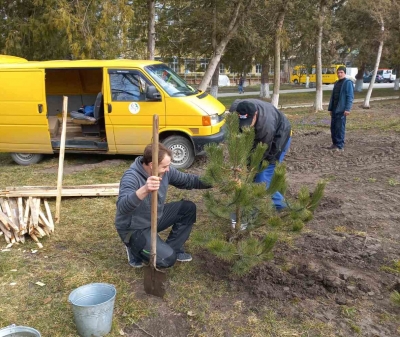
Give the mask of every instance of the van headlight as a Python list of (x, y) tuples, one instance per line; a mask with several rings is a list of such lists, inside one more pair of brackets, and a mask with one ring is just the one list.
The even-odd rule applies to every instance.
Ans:
[(212, 126), (218, 124), (219, 120), (219, 118), (218, 114), (214, 114), (210, 116), (203, 116), (202, 119), (202, 125), (205, 126)]

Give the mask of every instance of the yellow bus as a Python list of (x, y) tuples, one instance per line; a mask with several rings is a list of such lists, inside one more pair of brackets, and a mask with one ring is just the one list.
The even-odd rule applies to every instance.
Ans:
[[(309, 69), (303, 65), (296, 65), (293, 69), (292, 73), (290, 77), (290, 82), (296, 84), (305, 84), (306, 82), (307, 74), (309, 74), (309, 83), (316, 82), (316, 66), (314, 65)], [(335, 65), (323, 66), (322, 69), (322, 84), (331, 84), (335, 83), (338, 79), (337, 74), (337, 69), (341, 66), (346, 67), (342, 64), (333, 64)]]

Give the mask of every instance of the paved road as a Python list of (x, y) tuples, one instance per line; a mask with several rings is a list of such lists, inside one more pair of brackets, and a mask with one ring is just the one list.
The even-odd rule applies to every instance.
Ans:
[[(280, 94), (291, 93), (312, 92), (317, 90), (315, 88), (311, 88), (309, 89), (296, 89), (284, 90), (280, 90)], [(375, 83), (373, 88), (392, 88), (394, 87), (394, 83)], [(238, 96), (238, 93), (234, 92), (236, 93), (218, 93), (218, 97), (227, 97)], [(259, 95), (259, 91), (253, 91), (251, 92), (246, 92), (241, 95), (246, 96), (255, 96)], [(329, 85), (323, 85), (323, 90), (332, 90), (333, 88), (333, 84)], [(363, 87), (364, 90), (368, 89), (369, 83), (365, 83), (364, 82)], [(272, 94), (272, 91), (269, 92)]]

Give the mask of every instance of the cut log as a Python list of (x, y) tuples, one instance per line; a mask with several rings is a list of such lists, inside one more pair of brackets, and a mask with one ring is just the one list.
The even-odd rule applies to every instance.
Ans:
[(36, 198), (29, 198), (30, 202), (31, 213), (32, 217), (31, 219), (32, 219), (33, 226), (35, 229), (38, 225), (38, 218), (37, 205)]
[(36, 228), (35, 228), (34, 232), (37, 236), (38, 235), (39, 238), (41, 238), (45, 236), (46, 236), (46, 234), (44, 230), (39, 226)]
[(11, 231), (6, 228), (2, 222), (0, 222), (0, 229), (4, 234), (4, 235), (10, 239), (11, 239), (12, 235)]
[[(56, 190), (57, 188), (53, 186), (12, 186), (10, 187), (6, 187), (6, 189), (1, 191), (0, 192), (0, 193), (5, 192), (21, 191), (32, 190), (42, 190), (46, 191), (51, 190)], [(119, 183), (108, 183), (106, 184), (102, 184), (84, 185), (80, 185), (64, 186), (61, 188), (66, 189), (82, 189), (103, 188), (119, 188)]]
[(38, 239), (34, 233), (31, 233), (29, 234), (31, 237), (36, 243), (39, 248), (43, 248), (43, 246)]
[[(106, 188), (96, 188), (74, 189), (68, 189), (62, 188), (61, 193), (61, 197), (83, 197), (106, 196), (117, 196), (119, 193), (119, 188)], [(57, 197), (57, 190), (55, 189), (53, 190), (35, 190), (17, 191), (13, 191), (7, 192), (1, 195), (9, 198), (28, 197), (44, 197), (42, 198)]]
[(27, 225), (29, 220), (30, 204), (29, 198), (25, 203), (25, 210), (24, 214), (23, 223), (25, 227), (26, 229), (27, 227)]
[(7, 216), (1, 211), (0, 212), (0, 222), (2, 222), (4, 226), (5, 226), (7, 230), (11, 230), (11, 228), (9, 224), (9, 220)]
[(56, 205), (55, 222), (57, 225), (60, 221), (61, 200), (62, 196), (62, 184), (63, 178), (64, 160), (65, 148), (66, 134), (67, 112), (68, 101), (68, 97), (64, 95), (63, 100), (62, 123), (62, 130), (60, 144), (59, 157), (59, 161), (57, 179), (57, 184)]
[(43, 212), (40, 209), (39, 214), (39, 221), (51, 231), (54, 231), (54, 228), (46, 218)]
[(19, 225), (20, 231), (24, 229), (25, 225), (23, 220), (24, 216), (23, 206), (22, 197), (19, 197), (17, 202), (18, 208), (18, 213)]
[(19, 233), (20, 227), (18, 212), (18, 206), (16, 201), (14, 200), (16, 199), (9, 199), (8, 202), (11, 214), (11, 219), (15, 225), (18, 229), (17, 233), (18, 231)]
[(48, 220), (52, 228), (52, 231), (54, 231), (54, 223), (51, 212), (49, 205), (46, 199), (44, 199), (44, 203)]

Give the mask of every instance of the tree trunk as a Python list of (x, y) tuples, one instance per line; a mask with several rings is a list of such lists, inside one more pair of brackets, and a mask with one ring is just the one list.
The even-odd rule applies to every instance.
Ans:
[(323, 110), (322, 99), (323, 101), (322, 78), (322, 46), (323, 30), (323, 26), (325, 19), (326, 4), (325, 0), (321, 0), (320, 4), (320, 8), (318, 26), (318, 32), (316, 52), (316, 93), (314, 107), (315, 112), (321, 111)]
[(363, 63), (361, 67), (358, 68), (358, 72), (355, 78), (356, 78), (355, 89), (356, 92), (362, 92), (363, 88), (363, 77), (365, 70), (365, 63)]
[[(248, 11), (253, 5), (255, 0), (249, 0), (246, 2), (243, 0), (238, 3), (236, 9), (233, 14), (228, 27), (226, 33), (222, 39), (218, 44), (216, 38), (216, 28), (214, 28), (213, 37), (212, 35), (213, 43), (213, 53), (212, 57), (201, 82), (197, 89), (204, 91), (206, 90), (207, 86), (211, 79), (214, 73), (215, 69), (218, 65), (221, 59), (223, 53), (228, 43), (236, 33), (240, 22), (239, 17), (239, 12), (242, 17), (244, 17), (247, 15)], [(243, 5), (244, 1), (246, 4), (244, 9), (242, 9)]]
[(148, 50), (148, 59), (150, 60), (154, 60), (155, 52), (155, 0), (147, 0), (148, 8), (149, 19), (148, 26), (148, 46), (147, 44)]
[(396, 68), (395, 70), (396, 74), (396, 78), (394, 84), (394, 90), (397, 91), (399, 90), (399, 74), (400, 68)]
[(381, 23), (381, 36), (378, 51), (374, 68), (373, 72), (366, 96), (364, 100), (363, 107), (365, 109), (369, 109), (370, 107), (370, 100), (373, 88), (379, 65), (382, 53), (384, 41), (384, 22), (382, 18)]
[(268, 56), (264, 56), (262, 60), (261, 82), (260, 91), (260, 98), (265, 98), (270, 99), (271, 97), (269, 87), (269, 69), (270, 65), (269, 58)]
[(279, 101), (280, 79), (280, 62), (281, 42), (282, 30), (285, 14), (285, 10), (286, 9), (282, 8), (278, 16), (276, 24), (275, 44), (274, 63), (274, 85), (272, 98), (271, 103), (276, 107), (278, 107)]
[(214, 97), (217, 98), (218, 96), (218, 91), (219, 73), (219, 62), (216, 68), (212, 77), (211, 84), (210, 94)]

